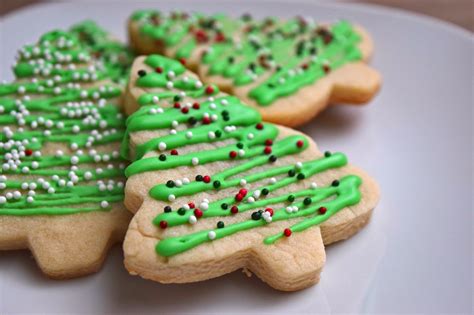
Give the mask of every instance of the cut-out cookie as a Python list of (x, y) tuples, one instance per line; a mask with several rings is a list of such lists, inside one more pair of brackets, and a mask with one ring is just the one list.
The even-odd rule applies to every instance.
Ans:
[(285, 20), (270, 18), (255, 20), (248, 16), (237, 19), (220, 14), (209, 16), (200, 14), (172, 13), (167, 15), (158, 11), (149, 10), (135, 12), (129, 20), (129, 34), (131, 43), (138, 52), (144, 54), (159, 53), (179, 60), (189, 68), (199, 74), (203, 82), (218, 85), (221, 89), (234, 95), (260, 112), (264, 120), (290, 126), (298, 126), (310, 120), (331, 103), (363, 104), (369, 101), (379, 89), (381, 82), (380, 75), (366, 64), (373, 52), (373, 43), (368, 33), (362, 28), (343, 21), (329, 25), (317, 24), (304, 18), (296, 18)]
[(122, 241), (131, 216), (123, 205), (123, 194), (125, 161), (120, 158), (119, 152), (120, 142), (124, 134), (125, 121), (119, 109), (122, 86), (118, 84), (127, 72), (132, 56), (126, 47), (113, 40), (92, 22), (86, 22), (75, 26), (70, 32), (54, 31), (43, 35), (37, 44), (25, 46), (21, 51), (13, 69), (17, 78), (13, 83), (0, 84), (0, 125), (2, 129), (0, 136), (0, 250), (30, 249), (43, 272), (50, 277), (59, 279), (79, 276), (98, 271), (110, 245)]
[(124, 241), (125, 264), (130, 273), (164, 283), (181, 283), (199, 281), (219, 276), (241, 268), (249, 270), (276, 289), (290, 291), (302, 289), (318, 282), (325, 259), (324, 245), (350, 237), (368, 222), (379, 197), (378, 185), (363, 171), (349, 164), (345, 155), (341, 153), (320, 152), (313, 141), (299, 132), (285, 127), (262, 122), (260, 114), (252, 108), (244, 105), (238, 98), (220, 92), (216, 85), (204, 85), (178, 62), (158, 55), (138, 58), (135, 62), (127, 92), (131, 110), (141, 107), (127, 119), (127, 133), (121, 153), (134, 161), (126, 170), (127, 180), (125, 198), (126, 207), (135, 213)]

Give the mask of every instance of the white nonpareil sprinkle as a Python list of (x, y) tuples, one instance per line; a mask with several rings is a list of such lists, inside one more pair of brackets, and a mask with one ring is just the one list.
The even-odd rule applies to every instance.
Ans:
[(316, 183), (314, 182), (312, 182), (310, 186), (312, 189), (316, 189), (318, 187)]
[(197, 220), (196, 216), (192, 215), (191, 215), (188, 220), (188, 221), (190, 224), (194, 224), (198, 221)]
[(72, 156), (70, 160), (71, 164), (77, 164), (79, 161), (79, 157), (76, 156)]
[(240, 181), (240, 185), (243, 186), (244, 186), (248, 183), (247, 182), (245, 179), (241, 179)]
[(197, 157), (193, 157), (191, 161), (193, 163), (191, 164), (195, 166), (199, 164), (199, 159)]
[(168, 201), (174, 201), (176, 199), (175, 195), (171, 194), (168, 196)]
[(104, 200), (103, 202), (102, 200), (100, 204), (101, 208), (106, 208), (110, 205), (109, 204), (108, 202)]
[(216, 232), (214, 231), (209, 231), (208, 233), (208, 237), (210, 240), (214, 240), (216, 237)]
[(167, 146), (165, 142), (160, 142), (158, 146), (159, 150), (162, 151), (166, 150)]
[(209, 207), (209, 203), (204, 201), (200, 204), (200, 209), (204, 211), (208, 209)]

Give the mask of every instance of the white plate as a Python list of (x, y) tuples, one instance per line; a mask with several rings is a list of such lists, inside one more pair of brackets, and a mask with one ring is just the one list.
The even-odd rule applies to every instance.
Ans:
[(382, 199), (369, 226), (351, 239), (327, 248), (327, 261), (320, 284), (303, 291), (289, 294), (274, 291), (254, 278), (248, 279), (239, 272), (207, 282), (185, 285), (162, 285), (129, 276), (122, 266), (122, 257), (119, 246), (112, 251), (102, 271), (95, 275), (70, 281), (50, 281), (42, 276), (27, 252), (0, 253), (0, 313), (26, 312), (111, 313), (270, 313), (275, 314), (347, 312), (470, 312), (472, 301), (472, 156), (473, 152), (472, 113), (472, 34), (448, 24), (429, 18), (373, 6), (329, 4), (242, 1), (238, 3), (226, 1), (174, 1), (151, 2), (96, 3), (86, 2), (42, 4), (19, 11), (6, 17), (1, 24), (0, 72), (1, 78), (12, 79), (9, 68), (17, 48), (26, 43), (35, 41), (41, 34), (54, 28), (65, 28), (82, 19), (92, 18), (125, 40), (125, 21), (133, 9), (155, 7), (165, 10), (177, 8), (237, 14), (249, 12), (257, 16), (273, 15), (282, 17), (301, 14), (323, 21), (344, 18), (361, 24), (371, 32), (376, 44), (376, 53), (372, 65), (383, 74), (384, 84), (381, 93), (367, 106), (362, 108), (334, 107), (301, 129), (315, 138), (322, 148), (346, 152), (353, 163), (364, 168), (379, 181), (382, 191)]

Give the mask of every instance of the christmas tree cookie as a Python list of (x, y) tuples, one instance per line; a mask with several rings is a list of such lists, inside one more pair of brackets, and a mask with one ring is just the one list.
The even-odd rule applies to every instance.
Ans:
[(264, 120), (290, 126), (298, 126), (308, 121), (320, 112), (330, 103), (362, 104), (368, 102), (378, 91), (381, 81), (380, 75), (366, 64), (373, 52), (373, 44), (369, 35), (365, 30), (346, 21), (339, 21), (332, 24), (318, 24), (300, 17), (284, 20), (270, 17), (260, 20), (253, 19), (249, 14), (236, 19), (222, 14), (209, 15), (175, 12), (167, 14), (152, 10), (134, 12), (129, 21), (129, 33), (132, 46), (141, 54), (159, 53), (177, 60), (199, 74), (203, 82), (215, 84), (221, 89), (236, 96), (260, 112)]
[(132, 68), (125, 104), (129, 112), (134, 112), (127, 120), (127, 129), (121, 154), (133, 162), (124, 170), (127, 177), (125, 203), (128, 209), (135, 213), (124, 241), (125, 264), (130, 273), (162, 283), (182, 283), (200, 281), (220, 276), (242, 268), (251, 272), (276, 289), (290, 291), (302, 289), (318, 282), (325, 260), (324, 246), (349, 237), (367, 224), (379, 198), (378, 185), (365, 172), (350, 164), (345, 154), (338, 152), (321, 152), (311, 139), (297, 131), (278, 125), (263, 122), (260, 113), (237, 98), (224, 93), (215, 84), (205, 84), (178, 61), (156, 55), (136, 59)]
[(123, 207), (125, 161), (119, 157), (119, 149), (125, 130), (125, 121), (119, 107), (124, 83), (133, 57), (128, 48), (111, 39), (109, 35), (92, 22), (86, 22), (75, 26), (70, 32), (58, 30), (44, 34), (36, 44), (24, 46), (19, 52), (18, 59), (13, 66), (16, 78), (15, 82), (0, 84), (0, 250), (30, 249), (43, 272), (53, 278), (70, 278), (98, 271), (110, 246), (122, 240), (130, 219), (130, 213)]

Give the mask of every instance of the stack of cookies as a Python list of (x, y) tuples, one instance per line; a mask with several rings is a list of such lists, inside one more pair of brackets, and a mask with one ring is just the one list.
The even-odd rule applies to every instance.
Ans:
[(138, 56), (131, 66), (133, 52), (91, 21), (74, 26), (69, 32), (56, 31), (45, 34), (36, 45), (23, 47), (14, 68), (17, 81), (0, 86), (0, 123), (3, 127), (0, 150), (3, 156), (0, 181), (0, 249), (30, 248), (43, 271), (51, 277), (64, 278), (82, 275), (98, 270), (109, 245), (124, 239), (125, 268), (132, 274), (163, 283), (181, 283), (205, 280), (240, 269), (253, 273), (274, 288), (286, 291), (300, 290), (318, 282), (325, 260), (324, 246), (348, 238), (368, 223), (379, 197), (378, 185), (368, 174), (349, 163), (346, 155), (339, 152), (321, 152), (310, 137), (290, 128), (305, 123), (331, 103), (340, 102), (356, 104), (367, 102), (379, 89), (380, 75), (365, 64), (374, 48), (365, 30), (346, 21), (322, 25), (303, 18), (254, 20), (248, 15), (239, 18), (178, 12), (138, 11), (129, 20), (130, 45)]

